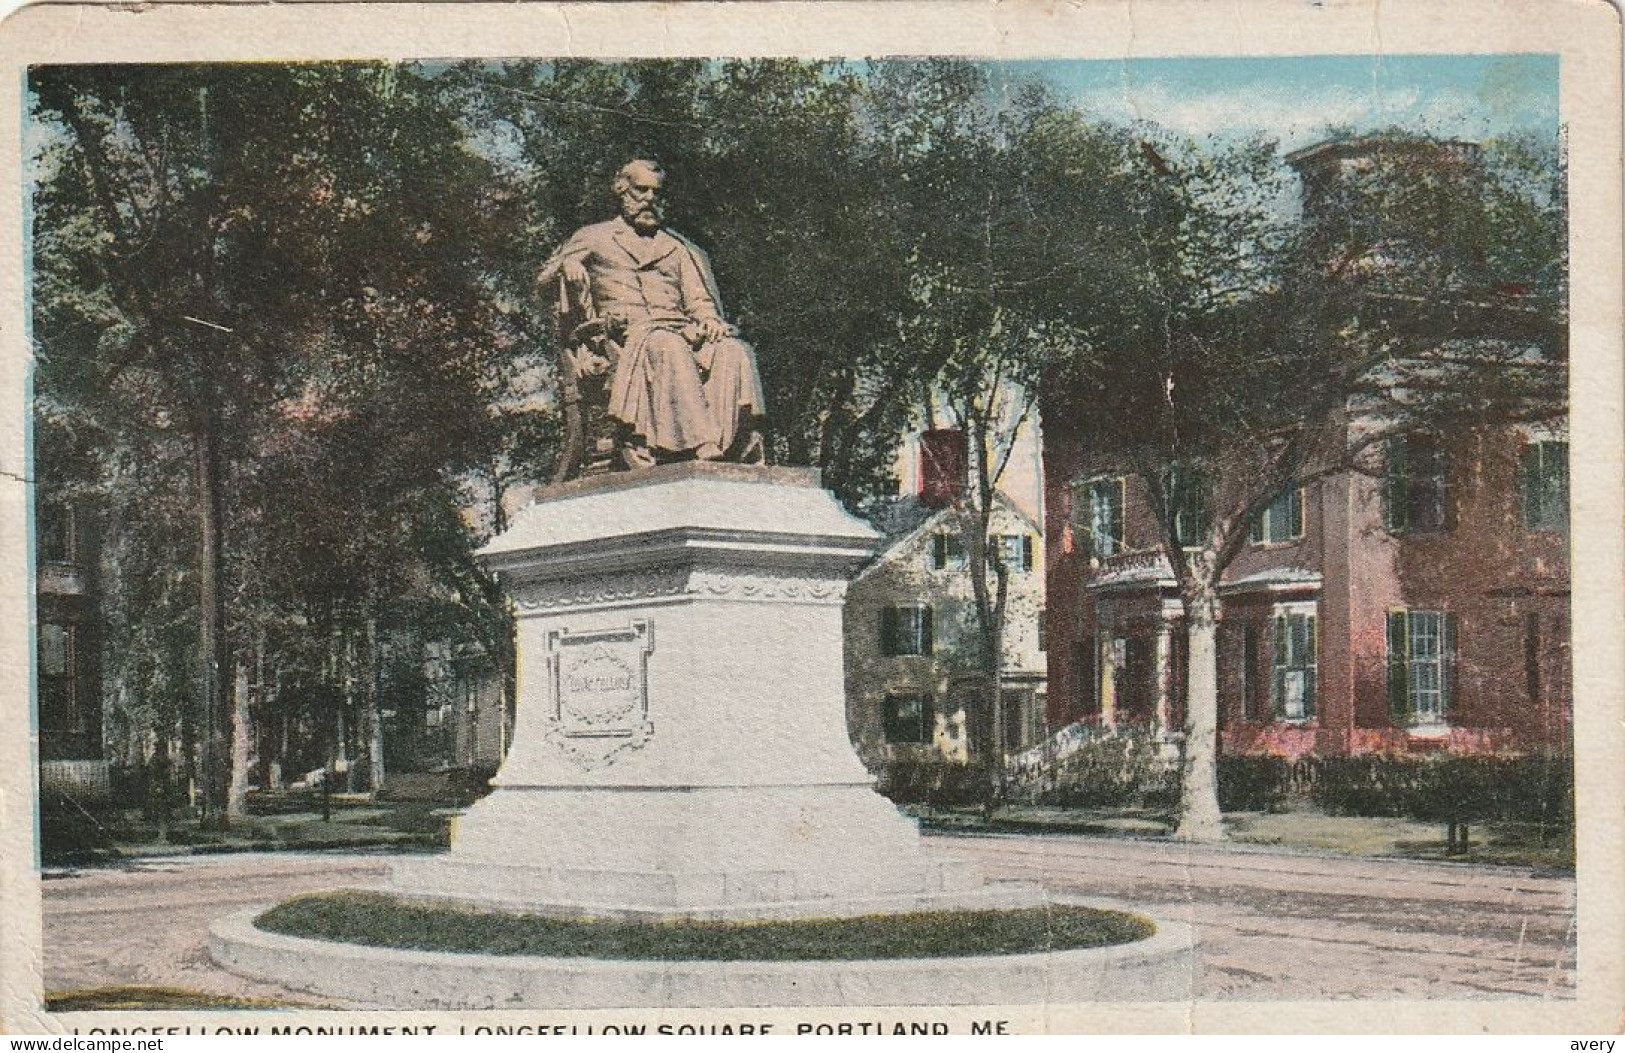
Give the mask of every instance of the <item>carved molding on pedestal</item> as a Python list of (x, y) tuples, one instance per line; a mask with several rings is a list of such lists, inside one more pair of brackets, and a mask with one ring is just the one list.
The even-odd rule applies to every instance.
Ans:
[(709, 596), (740, 600), (829, 604), (839, 604), (845, 599), (846, 581), (814, 578), (790, 574), (745, 574), (730, 572), (696, 571), (690, 578), (687, 592), (692, 595)]
[(516, 594), (515, 602), (522, 611), (543, 613), (569, 609), (607, 606), (683, 596), (687, 589), (688, 572), (684, 567), (648, 569), (634, 574), (558, 579), (524, 585)]
[(841, 605), (846, 594), (846, 582), (797, 574), (765, 572), (747, 573), (679, 568), (660, 568), (632, 574), (563, 579), (529, 584), (517, 593), (516, 604), (525, 613), (546, 613), (696, 597), (755, 602)]

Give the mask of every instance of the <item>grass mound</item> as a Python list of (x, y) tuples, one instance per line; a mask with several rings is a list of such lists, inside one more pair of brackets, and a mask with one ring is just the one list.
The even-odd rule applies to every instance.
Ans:
[(423, 903), (378, 893), (350, 891), (308, 895), (286, 901), (256, 918), (256, 927), (281, 934), (380, 947), (447, 952), (634, 960), (810, 961), (955, 957), (1035, 953), (1124, 944), (1149, 937), (1156, 930), (1151, 920), (1130, 913), (1073, 906), (1055, 906), (1026, 909), (922, 913), (792, 921), (694, 921), (651, 923), (561, 919)]
[(218, 994), (179, 988), (151, 986), (125, 986), (85, 989), (47, 993), (46, 1008), (49, 1012), (107, 1011), (124, 1010), (243, 1010), (299, 1007), (300, 1003)]

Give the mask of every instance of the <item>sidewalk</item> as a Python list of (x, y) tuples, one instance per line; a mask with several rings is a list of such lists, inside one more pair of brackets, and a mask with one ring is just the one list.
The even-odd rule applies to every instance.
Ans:
[(357, 850), (433, 851), (447, 846), (449, 817), (459, 810), (451, 802), (379, 801), (365, 795), (333, 794), (324, 814), (319, 796), (298, 798), (287, 795), (255, 798), (256, 811), (234, 820), (226, 831), (203, 830), (195, 817), (178, 818), (164, 825), (141, 817), (138, 811), (49, 815), (42, 825), (44, 864), (56, 869), (119, 864), (124, 861), (159, 857), (258, 852)]
[[(1450, 854), (1446, 849), (1444, 825), (1390, 817), (1332, 816), (1306, 810), (1275, 813), (1247, 812), (1229, 813), (1224, 817), (1231, 845), (1274, 846), (1284, 850), (1349, 856), (1532, 867), (1543, 871), (1573, 872), (1572, 847), (1558, 837), (1540, 845), (1538, 831), (1514, 824), (1490, 824), (1472, 827), (1472, 846), (1466, 854)], [(1063, 834), (1157, 840), (1168, 839), (1175, 824), (1165, 813), (1143, 809), (1071, 809), (1017, 805), (997, 811), (990, 820), (975, 808), (936, 809), (917, 804), (904, 810), (920, 819), (922, 829), (944, 833), (1011, 833), (1049, 835)]]

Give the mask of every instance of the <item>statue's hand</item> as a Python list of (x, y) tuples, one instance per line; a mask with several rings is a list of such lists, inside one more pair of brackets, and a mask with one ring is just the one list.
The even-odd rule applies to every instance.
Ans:
[(702, 343), (720, 340), (736, 336), (738, 332), (737, 328), (717, 318), (708, 318), (698, 322), (695, 327)]
[(564, 259), (561, 266), (561, 271), (566, 282), (572, 286), (579, 288), (587, 286), (589, 282), (589, 275), (581, 259), (573, 257)]

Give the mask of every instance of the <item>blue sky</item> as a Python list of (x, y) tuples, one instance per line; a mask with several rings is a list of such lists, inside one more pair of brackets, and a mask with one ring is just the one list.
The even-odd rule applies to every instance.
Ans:
[(1531, 133), (1553, 140), (1558, 130), (1558, 58), (1554, 55), (1522, 54), (1468, 55), (1389, 55), (991, 62), (996, 77), (1040, 76), (1091, 115), (1121, 121), (1146, 119), (1183, 133), (1231, 138), (1261, 133), (1278, 140), (1286, 150), (1308, 145), (1333, 125), (1360, 131), (1396, 126), (1446, 137), (1472, 140)]
[[(1558, 57), (1548, 54), (1403, 55), (1383, 54), (1217, 58), (1203, 57), (1114, 60), (1028, 60), (983, 63), (994, 76), (995, 90), (1011, 90), (1021, 79), (1039, 76), (1090, 116), (1122, 122), (1144, 119), (1188, 135), (1231, 139), (1262, 134), (1289, 151), (1319, 140), (1330, 127), (1350, 128), (1356, 133), (1395, 126), (1441, 137), (1480, 141), (1503, 136), (1533, 134), (1551, 142), (1558, 135)], [(25, 158), (33, 159), (48, 132), (30, 120), (24, 126)]]

